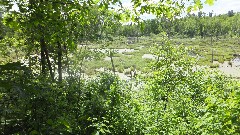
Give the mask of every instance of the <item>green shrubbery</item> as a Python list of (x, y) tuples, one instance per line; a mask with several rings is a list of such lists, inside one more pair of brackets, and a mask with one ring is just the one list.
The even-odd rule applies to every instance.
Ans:
[(219, 64), (212, 64), (212, 63), (208, 66), (211, 68), (218, 68), (219, 66)]
[(21, 68), (20, 64), (6, 65), (3, 69), (1, 66), (0, 87), (0, 111), (1, 121), (0, 134), (127, 134), (131, 135), (148, 134), (236, 134), (240, 132), (239, 106), (240, 96), (239, 83), (232, 80), (216, 72), (210, 71), (203, 69), (196, 69), (192, 58), (187, 57), (187, 49), (181, 46), (177, 47), (172, 47), (170, 42), (165, 40), (163, 45), (159, 46), (155, 46), (153, 53), (162, 59), (152, 63), (152, 70), (146, 80), (141, 80), (145, 87), (139, 87), (137, 91), (132, 89), (138, 85), (132, 85), (132, 82), (122, 81), (109, 73), (103, 73), (92, 79), (86, 80), (74, 76), (66, 78), (62, 83), (53, 82), (45, 76), (35, 76), (31, 71), (26, 68)]

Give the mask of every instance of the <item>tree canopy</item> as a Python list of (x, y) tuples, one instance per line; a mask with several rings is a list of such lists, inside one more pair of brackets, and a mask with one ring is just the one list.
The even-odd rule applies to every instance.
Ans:
[[(32, 135), (45, 134), (63, 134), (70, 135), (74, 134), (97, 135), (102, 134), (111, 135), (176, 134), (239, 134), (240, 130), (239, 104), (240, 98), (240, 82), (225, 76), (216, 71), (198, 67), (194, 58), (189, 56), (190, 50), (181, 45), (173, 46), (173, 40), (169, 39), (168, 35), (178, 33), (190, 36), (200, 35), (204, 32), (215, 31), (215, 34), (230, 32), (239, 28), (237, 24), (229, 28), (229, 22), (237, 20), (239, 16), (229, 12), (229, 16), (205, 17), (199, 12), (199, 16), (190, 16), (179, 19), (173, 18), (184, 11), (196, 10), (202, 7), (202, 0), (160, 0), (155, 2), (147, 0), (131, 0), (132, 7), (123, 7), (122, 0), (1, 0), (0, 4), (5, 13), (0, 28), (4, 28), (0, 33), (0, 53), (6, 55), (16, 54), (21, 56), (24, 60), (28, 60), (28, 64), (22, 63), (18, 58), (4, 60), (0, 64), (0, 134), (28, 134)], [(114, 40), (111, 36), (126, 34), (126, 36), (138, 36), (140, 32), (147, 35), (152, 33), (158, 34), (159, 42), (155, 43), (147, 42), (146, 48), (151, 46), (150, 51), (155, 59), (150, 61), (149, 71), (142, 76), (125, 81), (106, 71), (86, 80), (81, 76), (82, 71), (81, 66), (86, 55), (95, 55), (94, 47), (101, 41), (107, 43)], [(157, 15), (158, 19), (143, 21), (146, 26), (140, 31), (141, 23), (133, 23), (129, 26), (123, 26), (120, 21), (125, 22), (141, 22), (139, 14), (150, 13)], [(88, 41), (92, 41), (93, 51), (86, 52), (82, 51), (87, 45)], [(77, 72), (72, 74), (69, 70), (70, 65), (77, 66)], [(109, 53), (113, 65), (113, 53), (110, 49), (103, 53)], [(14, 3), (20, 10), (11, 10)], [(206, 0), (205, 2), (212, 5), (215, 0)], [(68, 71), (68, 77), (63, 77), (63, 71)], [(214, 20), (228, 20), (224, 24)], [(217, 27), (227, 25), (217, 32)], [(210, 25), (206, 22), (206, 18), (212, 21)], [(138, 49), (143, 46), (139, 43)], [(84, 41), (87, 44), (81, 45)], [(166, 34), (161, 31), (166, 31)]]
[[(2, 0), (0, 3), (6, 10), (6, 15), (4, 21), (4, 23), (19, 33), (24, 41), (29, 51), (28, 54), (35, 50), (35, 53), (41, 53), (41, 72), (45, 74), (47, 68), (53, 81), (55, 77), (50, 60), (50, 57), (57, 57), (58, 67), (59, 81), (61, 81), (63, 52), (67, 52), (75, 49), (80, 39), (93, 39), (98, 36), (93, 35), (102, 35), (103, 31), (103, 27), (106, 32), (106, 26), (111, 28), (119, 21), (132, 21), (136, 22), (139, 21), (139, 14), (150, 13), (160, 16), (164, 16), (170, 18), (180, 14), (184, 10), (187, 8), (188, 12), (194, 9), (202, 8), (202, 4), (200, 0), (195, 0), (187, 7), (185, 7), (185, 2), (190, 2), (192, 1), (184, 0), (179, 1), (169, 0), (159, 1), (155, 2), (146, 0), (135, 0), (131, 1), (132, 5), (132, 8), (125, 8), (120, 0), (109, 0), (105, 1), (95, 0), (53, 0), (31, 0), (27, 1), (17, 0)], [(20, 10), (12, 10), (14, 3)], [(206, 3), (212, 4), (213, 0), (206, 0)], [(50, 56), (52, 52), (56, 52), (51, 56)], [(95, 34), (99, 32), (101, 34)]]
[(138, 35), (131, 32), (132, 31), (137, 31), (139, 30), (137, 24), (133, 25), (128, 25), (121, 27), (121, 34), (126, 36), (130, 35), (133, 36), (150, 35), (151, 33), (156, 34), (158, 34), (162, 32), (167, 32), (170, 36), (191, 37), (207, 37), (211, 35), (216, 37), (223, 36), (229, 36), (233, 37), (235, 36), (239, 36), (240, 28), (239, 22), (240, 24), (239, 18), (238, 20), (240, 14), (238, 13), (233, 13), (229, 14), (228, 12), (224, 14), (220, 15), (212, 16), (212, 12), (207, 15), (206, 13), (199, 12), (199, 14), (198, 15), (192, 14), (188, 14), (187, 16), (180, 18), (176, 18), (172, 20), (169, 19), (165, 17), (157, 18), (143, 21), (144, 27), (142, 31), (138, 33)]

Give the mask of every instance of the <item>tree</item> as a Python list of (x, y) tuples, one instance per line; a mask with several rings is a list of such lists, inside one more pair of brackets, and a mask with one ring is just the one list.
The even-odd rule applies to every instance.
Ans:
[(4, 26), (2, 22), (3, 18), (3, 16), (4, 10), (1, 6), (0, 4), (0, 40), (3, 39), (3, 38), (6, 34), (6, 28), (7, 30), (6, 26)]
[[(24, 39), (31, 49), (29, 53), (34, 50), (34, 53), (41, 53), (41, 73), (46, 75), (47, 68), (53, 81), (55, 77), (50, 59), (56, 55), (58, 60), (58, 73), (60, 83), (62, 78), (62, 65), (63, 49), (66, 52), (73, 50), (76, 48), (78, 40), (81, 35), (85, 35), (90, 41), (92, 35), (96, 35), (97, 29), (101, 24), (102, 29), (106, 29), (105, 24), (112, 27), (115, 23), (108, 14), (102, 15), (105, 11), (103, 10), (111, 10), (110, 5), (118, 5), (122, 7), (122, 4), (120, 0), (101, 1), (89, 0), (82, 1), (80, 0), (73, 1), (69, 0), (32, 0), (28, 1), (14, 0), (3, 0), (0, 4), (4, 6), (9, 13), (5, 19), (7, 24), (17, 32), (21, 33)], [(122, 8), (118, 10), (119, 14), (114, 14), (115, 18), (126, 21), (130, 20), (135, 21), (139, 20), (138, 10), (141, 14), (146, 13), (152, 13), (158, 16), (165, 16), (169, 18), (179, 14), (183, 8), (183, 3), (169, 0), (167, 1), (153, 3), (146, 1), (132, 1), (134, 7), (132, 11)], [(107, 16), (107, 19), (96, 18), (93, 8), (100, 11), (101, 16)], [(10, 11), (14, 2), (19, 7), (19, 11)], [(201, 3), (196, 2), (196, 7), (201, 7)], [(214, 0), (209, 0), (206, 2), (213, 1)], [(99, 22), (94, 21), (99, 19)]]
[[(53, 55), (57, 55), (58, 60), (58, 69), (59, 81), (63, 80), (62, 79), (62, 54), (63, 50), (72, 50), (76, 48), (76, 44), (80, 36), (84, 31), (83, 29), (86, 24), (92, 23), (91, 19), (83, 16), (94, 16), (88, 12), (94, 3), (90, 1), (83, 2), (79, 1), (75, 2), (69, 1), (62, 1), (58, 0), (52, 1), (47, 1), (43, 0), (35, 1), (32, 0), (28, 2), (14, 1), (19, 7), (19, 11), (15, 11), (9, 14), (6, 18), (6, 24), (15, 29), (15, 31), (22, 33), (30, 46), (35, 46), (34, 50), (40, 47), (41, 57), (41, 70), (42, 74), (46, 74), (47, 67), (53, 81), (54, 79), (53, 69), (50, 61), (50, 57), (55, 57), (50, 55), (51, 52)], [(85, 36), (89, 36), (91, 34), (85, 34)], [(7, 3), (8, 5), (11, 3)]]

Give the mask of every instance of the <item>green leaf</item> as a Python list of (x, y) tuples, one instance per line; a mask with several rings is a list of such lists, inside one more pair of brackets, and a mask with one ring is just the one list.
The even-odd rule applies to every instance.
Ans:
[(214, 0), (206, 0), (205, 3), (206, 4), (210, 5), (210, 6), (214, 5)]
[(70, 125), (66, 120), (62, 119), (60, 119), (60, 123), (64, 125), (67, 129), (70, 129)]
[(38, 135), (38, 131), (34, 130), (30, 132), (30, 135)]
[(48, 119), (47, 122), (49, 125), (52, 125), (53, 123), (52, 119)]
[(187, 12), (190, 13), (191, 12), (193, 7), (191, 6), (190, 6), (187, 8)]
[(145, 23), (142, 23), (142, 21), (140, 25), (141, 31), (143, 31), (145, 27)]
[(92, 134), (93, 135), (99, 135), (99, 131), (95, 130)]

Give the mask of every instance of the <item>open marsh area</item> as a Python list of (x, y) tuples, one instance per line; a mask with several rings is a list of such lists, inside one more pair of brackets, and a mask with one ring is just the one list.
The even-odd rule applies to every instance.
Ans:
[[(123, 73), (127, 76), (130, 76), (130, 71), (135, 69), (141, 73), (148, 72), (150, 63), (156, 61), (157, 56), (153, 54), (154, 49), (153, 47), (157, 45), (162, 45), (161, 36), (157, 35), (153, 35), (150, 37), (138, 37), (130, 38), (122, 37), (116, 38), (112, 41), (105, 42), (103, 41), (96, 45), (96, 43), (90, 43), (87, 45), (79, 45), (79, 49), (81, 48), (90, 51), (94, 52), (96, 56), (91, 59), (85, 57), (85, 61), (83, 67), (84, 72), (89, 75), (92, 75), (99, 71), (100, 68), (111, 71), (113, 70), (112, 64), (110, 56), (110, 52), (113, 52), (112, 58), (114, 66), (116, 72)], [(173, 46), (177, 46), (181, 45), (186, 47), (189, 51), (189, 56), (196, 59), (196, 65), (209, 67), (218, 69), (226, 74), (235, 77), (240, 77), (238, 72), (239, 68), (239, 62), (236, 60), (239, 59), (235, 55), (240, 53), (240, 39), (236, 38), (224, 37), (213, 37), (211, 43), (211, 37), (201, 38), (181, 38), (173, 37), (169, 39), (173, 45)], [(213, 58), (211, 57), (213, 53)], [(229, 64), (232, 63), (232, 66)]]

